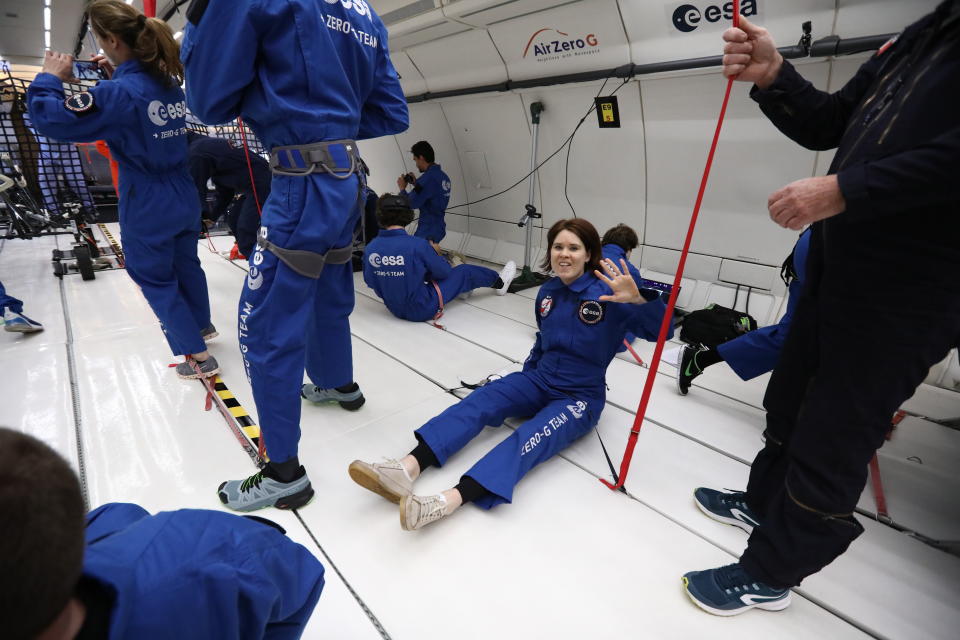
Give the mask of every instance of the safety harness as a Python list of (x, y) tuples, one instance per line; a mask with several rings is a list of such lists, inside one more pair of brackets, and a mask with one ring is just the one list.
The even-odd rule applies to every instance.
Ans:
[[(272, 173), (286, 176), (303, 177), (316, 173), (325, 173), (339, 180), (345, 180), (356, 174), (359, 183), (358, 196), (364, 192), (364, 182), (358, 148), (354, 140), (337, 140), (303, 145), (277, 146), (270, 151), (270, 166)], [(324, 253), (283, 248), (269, 241), (260, 234), (257, 243), (259, 248), (269, 251), (294, 272), (307, 278), (318, 279), (326, 264), (345, 264), (351, 261), (353, 254), (353, 242), (346, 246), (333, 248)]]

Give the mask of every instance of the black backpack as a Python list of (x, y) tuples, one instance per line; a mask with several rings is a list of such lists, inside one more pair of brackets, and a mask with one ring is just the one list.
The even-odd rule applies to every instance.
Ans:
[(694, 311), (683, 317), (679, 339), (691, 345), (701, 345), (712, 348), (758, 328), (756, 320), (747, 313), (724, 307), (717, 304), (711, 304), (706, 308)]

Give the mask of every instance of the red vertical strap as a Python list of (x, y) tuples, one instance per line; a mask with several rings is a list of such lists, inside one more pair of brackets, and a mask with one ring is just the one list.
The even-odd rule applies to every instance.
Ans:
[(644, 366), (644, 363), (640, 357), (637, 353), (632, 347), (632, 346), (628, 340), (624, 339), (623, 343), (628, 351), (632, 354), (635, 359), (640, 366)]
[(156, 17), (156, 0), (143, 0), (143, 5), (144, 9), (143, 11), (145, 16), (150, 17)]
[[(649, 368), (639, 405), (621, 464), (619, 478), (615, 485), (604, 479), (599, 480), (612, 490), (619, 490), (625, 483), (638, 436), (649, 401), (669, 329), (672, 322), (673, 312), (681, 284), (683, 272), (709, 176), (734, 80), (729, 78), (727, 85), (711, 146), (688, 229), (671, 292), (661, 325), (657, 343)], [(733, 27), (739, 27), (739, 0), (733, 0)]]
[(257, 194), (255, 182), (245, 130), (245, 126), (242, 120), (239, 116), (237, 120), (242, 142), (244, 148), (253, 194), (257, 208), (258, 213), (262, 218), (262, 209), (258, 194)]
[(430, 282), (434, 287), (438, 295), (439, 307), (437, 312), (431, 322), (433, 326), (439, 329), (444, 329), (444, 327), (439, 324), (439, 319), (444, 315), (444, 301), (441, 289), (439, 287), (435, 280)]
[(869, 465), (871, 481), (877, 510), (878, 517), (890, 519), (889, 517), (877, 455), (875, 454)]

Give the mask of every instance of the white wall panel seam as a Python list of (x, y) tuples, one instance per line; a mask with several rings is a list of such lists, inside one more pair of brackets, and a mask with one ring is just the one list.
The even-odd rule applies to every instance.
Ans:
[[(466, 180), (467, 180), (461, 157), (462, 153), (457, 144), (456, 138), (453, 134), (453, 130), (448, 117), (444, 108), (444, 101), (440, 100), (440, 109), (449, 132), (452, 143), (456, 151), (457, 159), (457, 163), (460, 169), (460, 178), (461, 186), (464, 194), (468, 194)], [(469, 197), (464, 201), (468, 204), (463, 208), (466, 212), (467, 222), (465, 235), (470, 232), (470, 212)], [(466, 238), (463, 239), (465, 244)]]
[(649, 213), (648, 184), (649, 160), (647, 152), (647, 143), (646, 120), (644, 113), (644, 108), (643, 93), (641, 83), (637, 81), (637, 90), (639, 95), (641, 123), (641, 128), (643, 139), (643, 161), (644, 165), (643, 178), (643, 194), (644, 212), (643, 219), (642, 236), (639, 238), (641, 245), (645, 244), (645, 240), (647, 236), (647, 225), (649, 217)]

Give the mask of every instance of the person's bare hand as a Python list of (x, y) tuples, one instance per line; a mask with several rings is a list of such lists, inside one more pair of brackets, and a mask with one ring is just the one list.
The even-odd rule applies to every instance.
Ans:
[(95, 62), (104, 72), (107, 78), (111, 78), (115, 70), (111, 62), (104, 55), (100, 54), (101, 55), (96, 55), (91, 58), (91, 62)]
[(41, 71), (55, 75), (62, 81), (66, 82), (73, 78), (73, 56), (48, 50), (45, 54), (43, 66)]
[(612, 291), (612, 295), (599, 296), (598, 301), (607, 302), (642, 304), (646, 301), (640, 294), (635, 281), (629, 272), (625, 260), (621, 259), (619, 268), (612, 260), (604, 259), (599, 263), (605, 274), (598, 270), (594, 271), (595, 275), (609, 286)]
[(845, 200), (840, 189), (836, 175), (800, 179), (771, 194), (768, 200), (768, 209), (772, 220), (782, 227), (797, 231), (814, 222), (828, 218), (844, 211), (846, 207)]
[(766, 89), (776, 78), (783, 63), (783, 59), (768, 31), (751, 23), (741, 15), (739, 28), (729, 28), (724, 32), (722, 37), (725, 43), (723, 51), (723, 76), (741, 81), (753, 82), (761, 89)]
[(406, 187), (406, 183), (403, 175), (397, 178), (397, 184), (398, 188), (401, 192), (405, 191)]

